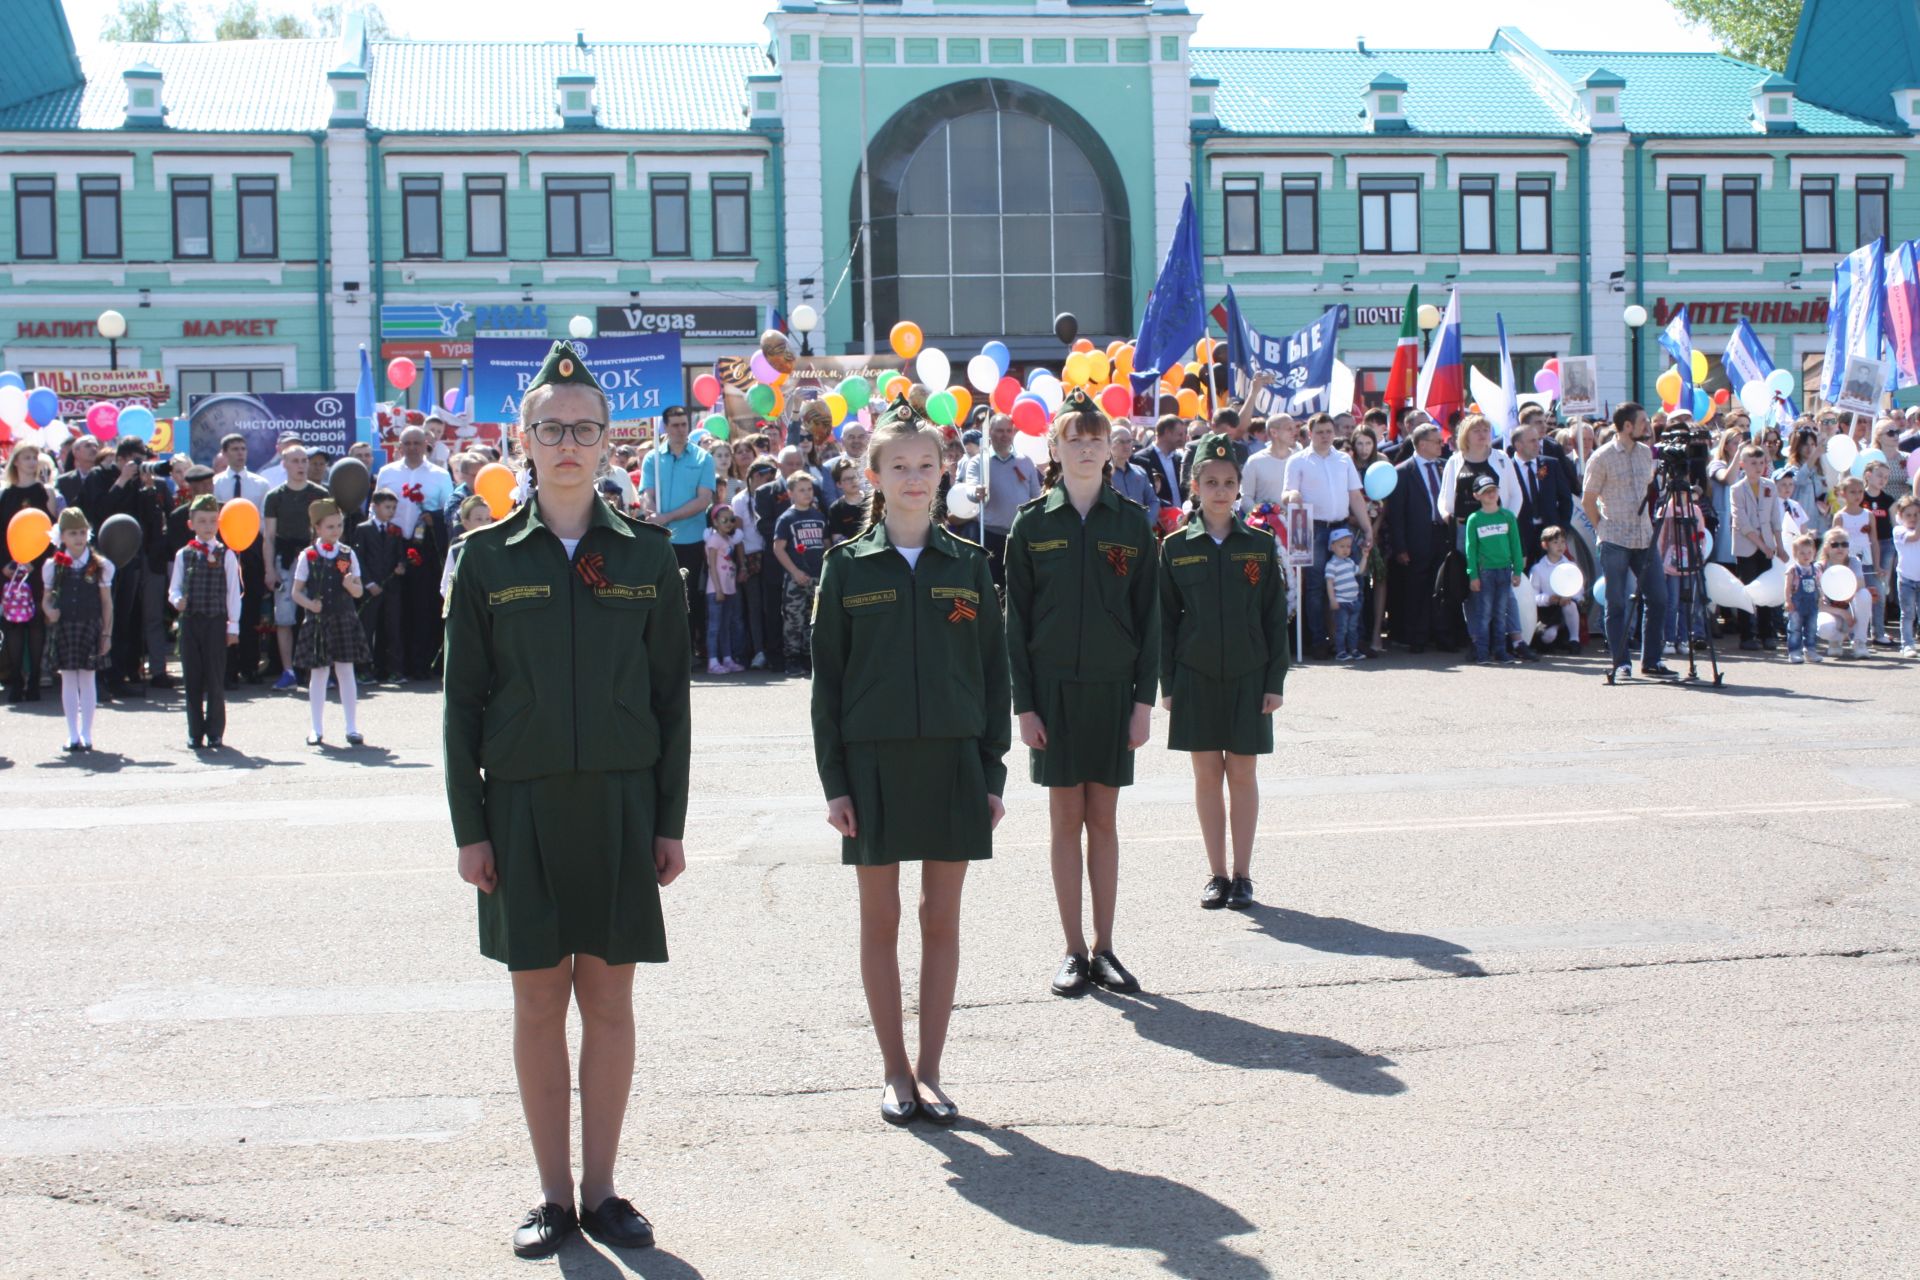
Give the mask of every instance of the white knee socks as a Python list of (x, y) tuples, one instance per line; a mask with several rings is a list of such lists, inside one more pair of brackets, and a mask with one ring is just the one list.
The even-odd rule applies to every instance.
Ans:
[[(353, 665), (347, 662), (333, 663), (331, 670), (339, 688), (347, 734), (357, 734), (357, 682)], [(313, 736), (321, 737), (323, 733), (323, 720), (329, 671), (326, 666), (313, 668), (310, 674), (309, 689), (310, 712)]]
[(317, 666), (310, 672), (309, 689), (311, 728), (312, 737), (319, 738), (323, 733), (323, 721), (329, 670), (324, 666)]
[(97, 702), (97, 677), (94, 671), (76, 672), (76, 682), (78, 686), (78, 699), (80, 730), (80, 741), (91, 748), (92, 742), (92, 728)]
[(68, 745), (74, 745), (83, 741), (80, 722), (80, 687), (83, 683), (91, 687), (94, 673), (72, 670), (59, 671), (63, 709), (67, 729)]

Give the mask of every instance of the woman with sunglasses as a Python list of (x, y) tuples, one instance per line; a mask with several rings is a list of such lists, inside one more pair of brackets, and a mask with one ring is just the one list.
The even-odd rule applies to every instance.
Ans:
[[(633, 965), (667, 960), (659, 891), (682, 871), (690, 753), (689, 696), (690, 631), (679, 568), (665, 528), (626, 518), (597, 499), (595, 481), (606, 464), (608, 401), (570, 343), (557, 343), (521, 401), (520, 431), (528, 461), (529, 499), (505, 519), (470, 534), (447, 606), (444, 739), (447, 787), (461, 878), (477, 887), (481, 953), (509, 968), (514, 998), (514, 1063), (540, 1184), (541, 1200), (513, 1235), (514, 1252), (524, 1257), (548, 1257), (578, 1227), (613, 1247), (645, 1247), (654, 1241), (651, 1225), (615, 1188), (614, 1167), (634, 1069)], [(571, 1086), (566, 1026), (569, 1003), (580, 1008), (581, 1177), (577, 1210), (569, 1138)]]

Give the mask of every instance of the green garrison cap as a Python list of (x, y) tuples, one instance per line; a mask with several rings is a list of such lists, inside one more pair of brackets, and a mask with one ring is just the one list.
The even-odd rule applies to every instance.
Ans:
[(1062, 406), (1062, 413), (1091, 413), (1104, 417), (1105, 415), (1096, 401), (1081, 387), (1075, 387), (1065, 395)]
[(1235, 466), (1236, 472), (1240, 469), (1238, 455), (1231, 437), (1224, 433), (1211, 433), (1201, 438), (1195, 446), (1189, 460), (1189, 468), (1211, 461), (1225, 461)]
[(598, 383), (586, 367), (584, 359), (569, 341), (556, 340), (539, 370), (526, 389), (526, 393), (543, 386), (560, 385), (579, 385), (600, 389)]
[(220, 508), (220, 501), (211, 494), (203, 494), (194, 498), (189, 505), (189, 514), (204, 511), (218, 512)]
[(875, 421), (874, 426), (875, 431), (891, 424), (913, 425), (920, 424), (930, 424), (931, 420), (922, 412), (915, 407), (905, 394), (900, 394), (883, 410)]

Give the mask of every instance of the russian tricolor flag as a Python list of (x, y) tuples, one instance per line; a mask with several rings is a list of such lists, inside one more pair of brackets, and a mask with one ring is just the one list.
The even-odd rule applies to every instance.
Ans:
[(1920, 255), (1920, 241), (1905, 241), (1886, 253), (1884, 264), (1884, 339), (1892, 359), (1893, 373), (1897, 387), (1904, 388), (1920, 385), (1920, 265), (1915, 261)]
[(1465, 372), (1462, 354), (1458, 290), (1451, 293), (1440, 322), (1433, 334), (1427, 357), (1421, 368), (1415, 402), (1446, 430), (1450, 432), (1453, 416), (1465, 406)]

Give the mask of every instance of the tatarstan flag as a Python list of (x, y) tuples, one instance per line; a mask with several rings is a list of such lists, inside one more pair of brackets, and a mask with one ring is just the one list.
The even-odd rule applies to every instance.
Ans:
[(1389, 417), (1389, 439), (1399, 439), (1400, 419), (1415, 395), (1419, 364), (1417, 285), (1409, 291), (1404, 311), (1403, 320), (1385, 388), (1385, 404)]

